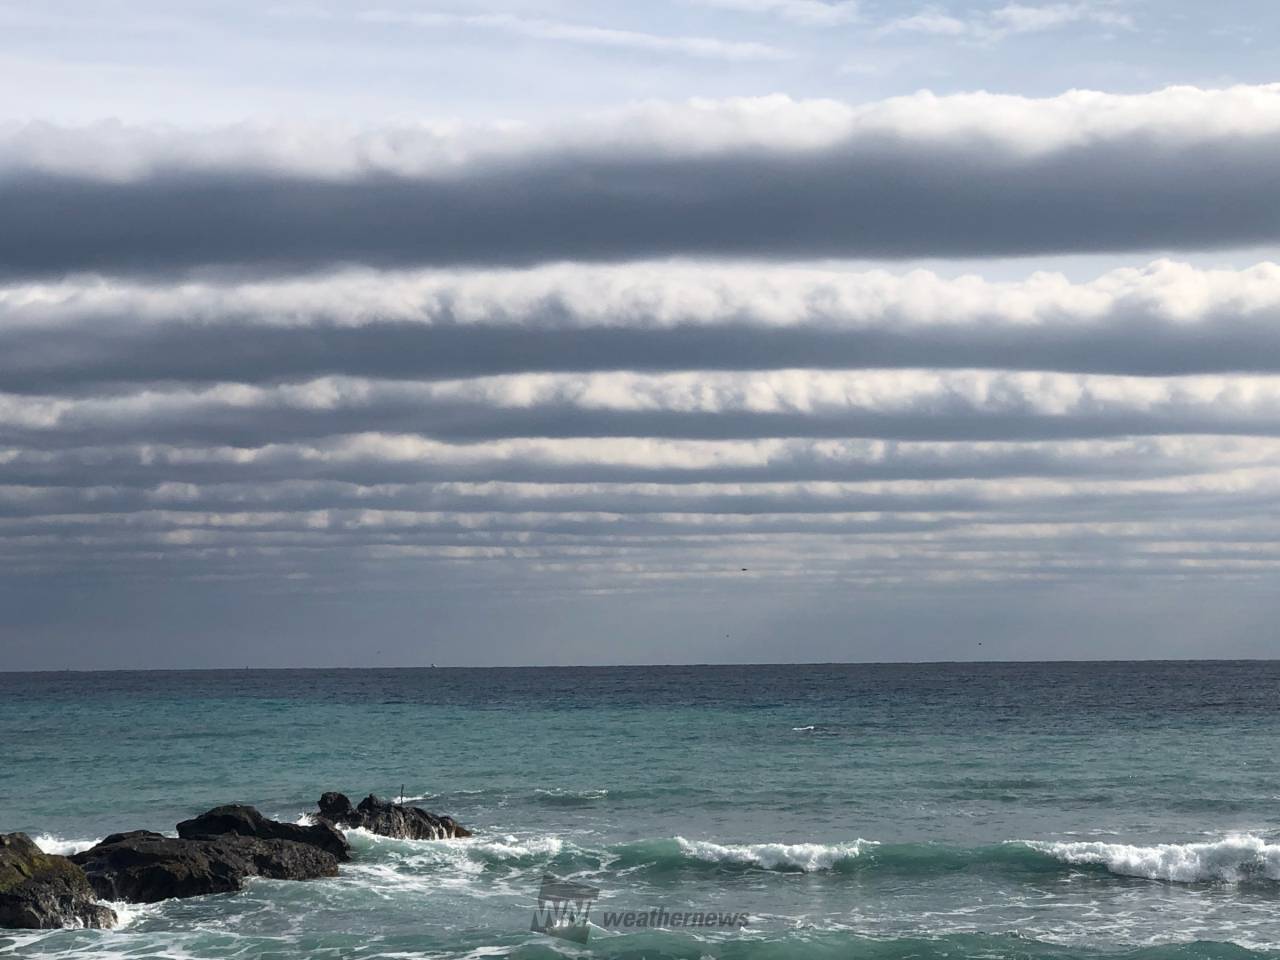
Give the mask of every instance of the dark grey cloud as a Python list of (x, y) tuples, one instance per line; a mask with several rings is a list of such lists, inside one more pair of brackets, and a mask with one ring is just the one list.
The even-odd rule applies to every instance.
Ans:
[(708, 157), (542, 156), (464, 175), (426, 180), (377, 175), (350, 181), (312, 180), (255, 173), (160, 173), (128, 184), (28, 174), (0, 181), (0, 270), (13, 277), (93, 270), (149, 274), (215, 266), (286, 272), (354, 262), (379, 266), (528, 264), (559, 260), (619, 260), (652, 256), (851, 257), (993, 256), (1156, 249), (1206, 249), (1280, 241), (1280, 136), (1158, 147), (1141, 135), (1026, 157), (1012, 156), (987, 143), (942, 143), (930, 151), (854, 141), (809, 154), (732, 152)]
[(0, 331), (0, 387), (13, 392), (100, 391), (116, 383), (145, 382), (208, 384), (229, 381), (263, 383), (328, 375), (433, 379), (525, 372), (816, 369), (838, 367), (881, 369), (905, 367), (1014, 369), (1161, 376), (1196, 373), (1280, 373), (1280, 326), (1272, 319), (1248, 322), (1228, 317), (1191, 326), (1139, 320), (1121, 326), (1031, 327), (994, 322), (963, 329), (945, 324), (914, 329), (836, 329), (813, 326), (796, 329), (747, 325), (685, 325), (649, 330), (604, 327), (577, 329), (376, 322), (357, 327), (319, 326), (275, 328), (249, 323), (170, 325), (127, 332), (99, 324), (70, 336), (66, 330)]
[(657, 257), (822, 258), (974, 257), (1148, 249), (1210, 249), (1280, 240), (1280, 135), (1274, 86), (1217, 91), (1174, 88), (1129, 98), (1071, 93), (1043, 100), (983, 95), (903, 98), (856, 108), (830, 102), (796, 103), (783, 98), (649, 107), (542, 130), (467, 129), (455, 135), (415, 128), (345, 133), (245, 127), (198, 131), (108, 127), (67, 130), (38, 125), (0, 129), (0, 276), (53, 275), (88, 270), (155, 275), (217, 266), (266, 274), (356, 263), (387, 267), (533, 264), (556, 261), (619, 261)]

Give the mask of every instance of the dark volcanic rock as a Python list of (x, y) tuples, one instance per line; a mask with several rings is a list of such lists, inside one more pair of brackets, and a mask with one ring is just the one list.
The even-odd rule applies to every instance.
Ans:
[(96, 896), (82, 869), (65, 857), (45, 853), (24, 833), (0, 835), (0, 927), (39, 929), (72, 926), (107, 928), (114, 926), (117, 919), (114, 911), (95, 902)]
[(363, 828), (380, 835), (405, 839), (437, 839), (472, 836), (471, 832), (454, 821), (451, 817), (432, 814), (417, 807), (398, 804), (369, 795), (355, 808), (344, 794), (327, 791), (320, 799), (317, 819), (321, 822), (327, 821), (344, 826)]
[(255, 807), (244, 805), (226, 805), (216, 807), (197, 817), (177, 824), (177, 833), (183, 839), (209, 839), (230, 835), (263, 839), (282, 839), (310, 845), (329, 852), (341, 863), (350, 859), (350, 848), (344, 836), (329, 823), (317, 822), (311, 825), (292, 824), (266, 819)]
[(229, 833), (210, 839), (169, 838), (146, 830), (111, 835), (94, 847), (70, 858), (82, 867), (94, 891), (104, 899), (146, 902), (239, 890), (248, 876), (298, 880), (337, 875), (338, 866), (334, 855), (317, 847), (287, 839), (265, 839)]
[(326, 792), (321, 797), (318, 804), (321, 818), (337, 823), (341, 823), (345, 825), (347, 821), (358, 816), (355, 809), (346, 795), (336, 792)]

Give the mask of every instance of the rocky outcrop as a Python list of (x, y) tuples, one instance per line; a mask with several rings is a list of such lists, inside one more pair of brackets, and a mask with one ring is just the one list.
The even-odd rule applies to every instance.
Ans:
[(94, 847), (73, 856), (71, 860), (82, 867), (94, 891), (103, 899), (148, 902), (240, 890), (247, 877), (260, 876), (276, 879), (303, 880), (337, 875), (338, 865), (335, 855), (318, 847), (288, 839), (267, 839), (230, 833), (210, 839), (169, 838), (146, 830), (110, 835)]
[(45, 853), (24, 833), (0, 834), (0, 927), (39, 929), (71, 926), (80, 927), (109, 928), (115, 925), (117, 918), (113, 910), (96, 902), (95, 892), (82, 869), (65, 857)]
[(216, 807), (199, 816), (176, 824), (179, 837), (186, 839), (210, 839), (230, 835), (268, 840), (282, 839), (313, 846), (330, 853), (341, 863), (350, 859), (350, 848), (344, 836), (330, 823), (317, 821), (309, 826), (270, 820), (252, 806), (235, 804)]
[(318, 823), (330, 823), (345, 827), (362, 828), (379, 835), (404, 839), (439, 839), (472, 836), (471, 832), (454, 821), (451, 817), (432, 814), (420, 808), (383, 800), (371, 794), (354, 807), (345, 795), (335, 792), (326, 792), (319, 800), (319, 811), (315, 818)]
[(177, 825), (177, 839), (147, 830), (112, 834), (93, 847), (69, 857), (45, 854), (24, 834), (0, 835), (0, 927), (113, 926), (117, 916), (95, 899), (144, 902), (238, 891), (250, 876), (295, 880), (336, 876), (339, 861), (350, 860), (350, 847), (337, 826), (360, 827), (381, 835), (406, 839), (436, 839), (472, 836), (449, 816), (437, 816), (419, 808), (368, 796), (356, 807), (342, 793), (324, 793), (311, 825), (271, 821), (252, 806), (234, 804), (217, 807)]

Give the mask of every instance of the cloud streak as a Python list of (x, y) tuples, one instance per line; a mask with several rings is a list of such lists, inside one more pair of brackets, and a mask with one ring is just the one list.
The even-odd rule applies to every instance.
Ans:
[(526, 372), (818, 369), (986, 368), (1159, 376), (1239, 372), (1280, 374), (1280, 267), (1267, 262), (1242, 270), (1207, 270), (1159, 260), (1142, 269), (1120, 269), (1080, 284), (1051, 273), (999, 284), (973, 276), (949, 279), (921, 269), (904, 274), (791, 266), (743, 267), (658, 263), (605, 267), (561, 266), (515, 271), (355, 271), (315, 277), (247, 282), (140, 283), (100, 277), (0, 286), (0, 387), (11, 392), (87, 392), (115, 382), (249, 383), (334, 376), (427, 380)]
[(807, 26), (834, 26), (856, 22), (859, 18), (859, 3), (855, 0), (694, 0), (698, 5), (726, 10), (757, 14), (767, 14)]
[[(262, 270), (307, 270), (348, 262), (382, 266), (534, 263), (567, 259), (604, 261), (667, 256), (739, 256), (755, 258), (977, 256), (1164, 248), (1207, 249), (1280, 240), (1280, 87), (1254, 87), (1215, 91), (1179, 88), (1128, 98), (1076, 92), (1046, 101), (979, 95), (944, 99), (923, 95), (859, 109), (776, 100), (649, 109), (628, 136), (603, 148), (600, 138), (617, 120), (565, 137), (535, 135), (477, 151), (434, 134), (379, 154), (368, 145), (399, 143), (390, 133), (360, 140), (329, 140), (331, 153), (302, 161), (269, 130), (245, 146), (227, 142), (234, 134), (183, 135), (109, 132), (107, 149), (93, 149), (101, 131), (11, 130), (1, 153), (0, 212), (9, 228), (0, 235), (0, 268), (11, 277), (93, 270), (156, 273), (217, 266)], [(708, 129), (677, 148), (672, 146), (695, 117)], [(816, 115), (825, 119), (816, 131), (805, 126)]]
[(226, 384), (196, 389), (149, 389), (132, 394), (71, 398), (0, 394), (0, 440), (39, 445), (108, 437), (258, 445), (268, 438), (297, 439), (381, 429), (461, 442), (507, 437), (662, 437), (676, 439), (736, 439), (772, 437), (999, 440), (1194, 434), (1274, 436), (1280, 434), (1280, 376), (1147, 378), (998, 371), (785, 371), (645, 374), (520, 374), (427, 383), (335, 377), (274, 386)]
[(966, 17), (957, 17), (938, 7), (931, 7), (914, 14), (889, 21), (878, 29), (879, 34), (911, 33), (958, 38), (987, 43), (997, 42), (1012, 36), (1050, 31), (1074, 25), (1086, 24), (1115, 29), (1134, 29), (1134, 22), (1131, 16), (1110, 7), (1091, 3), (1056, 3), (1041, 5), (1010, 3), (1003, 6)]
[(0, 569), (17, 579), (69, 576), (138, 582), (240, 583), (319, 596), (352, 581), (390, 590), (413, 570), (454, 582), (465, 570), (507, 596), (715, 590), (742, 567), (792, 589), (948, 589), (957, 585), (1267, 582), (1280, 560), (1267, 521), (1280, 498), (1280, 268), (1270, 262), (1228, 271), (1162, 260), (1078, 282), (1045, 272), (1014, 281), (795, 264), (652, 262), (482, 270), (351, 270), (285, 277), (162, 279), (90, 274), (0, 285)]
[(440, 12), (405, 12), (377, 10), (363, 12), (356, 19), (369, 23), (400, 25), (429, 29), (468, 28), (499, 31), (533, 39), (573, 43), (622, 50), (674, 54), (729, 61), (752, 61), (784, 59), (788, 56), (783, 50), (761, 43), (728, 41), (710, 37), (676, 36), (496, 13), (490, 14), (460, 14)]

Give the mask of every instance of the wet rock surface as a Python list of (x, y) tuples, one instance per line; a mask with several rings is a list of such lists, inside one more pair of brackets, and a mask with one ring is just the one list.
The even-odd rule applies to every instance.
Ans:
[(351, 828), (362, 828), (379, 835), (403, 839), (438, 839), (470, 837), (472, 833), (448, 816), (432, 814), (420, 808), (384, 800), (370, 794), (355, 807), (344, 793), (327, 792), (319, 799), (317, 820)]
[(110, 928), (116, 924), (118, 918), (112, 909), (96, 902), (98, 897), (82, 869), (66, 857), (44, 853), (25, 833), (0, 834), (0, 927), (35, 929), (66, 927)]
[(350, 848), (344, 836), (332, 824), (320, 821), (305, 826), (267, 819), (253, 806), (233, 804), (216, 807), (199, 816), (176, 824), (179, 837), (185, 839), (212, 839), (230, 835), (268, 840), (287, 840), (315, 847), (330, 853), (341, 863), (350, 859)]
[(210, 839), (172, 838), (144, 830), (110, 835), (97, 845), (70, 858), (81, 867), (94, 891), (103, 899), (137, 902), (153, 902), (176, 897), (188, 897), (241, 890), (246, 877), (261, 876), (276, 879), (303, 880), (337, 875), (339, 863), (334, 855), (315, 846), (284, 839), (266, 839), (229, 834)]

